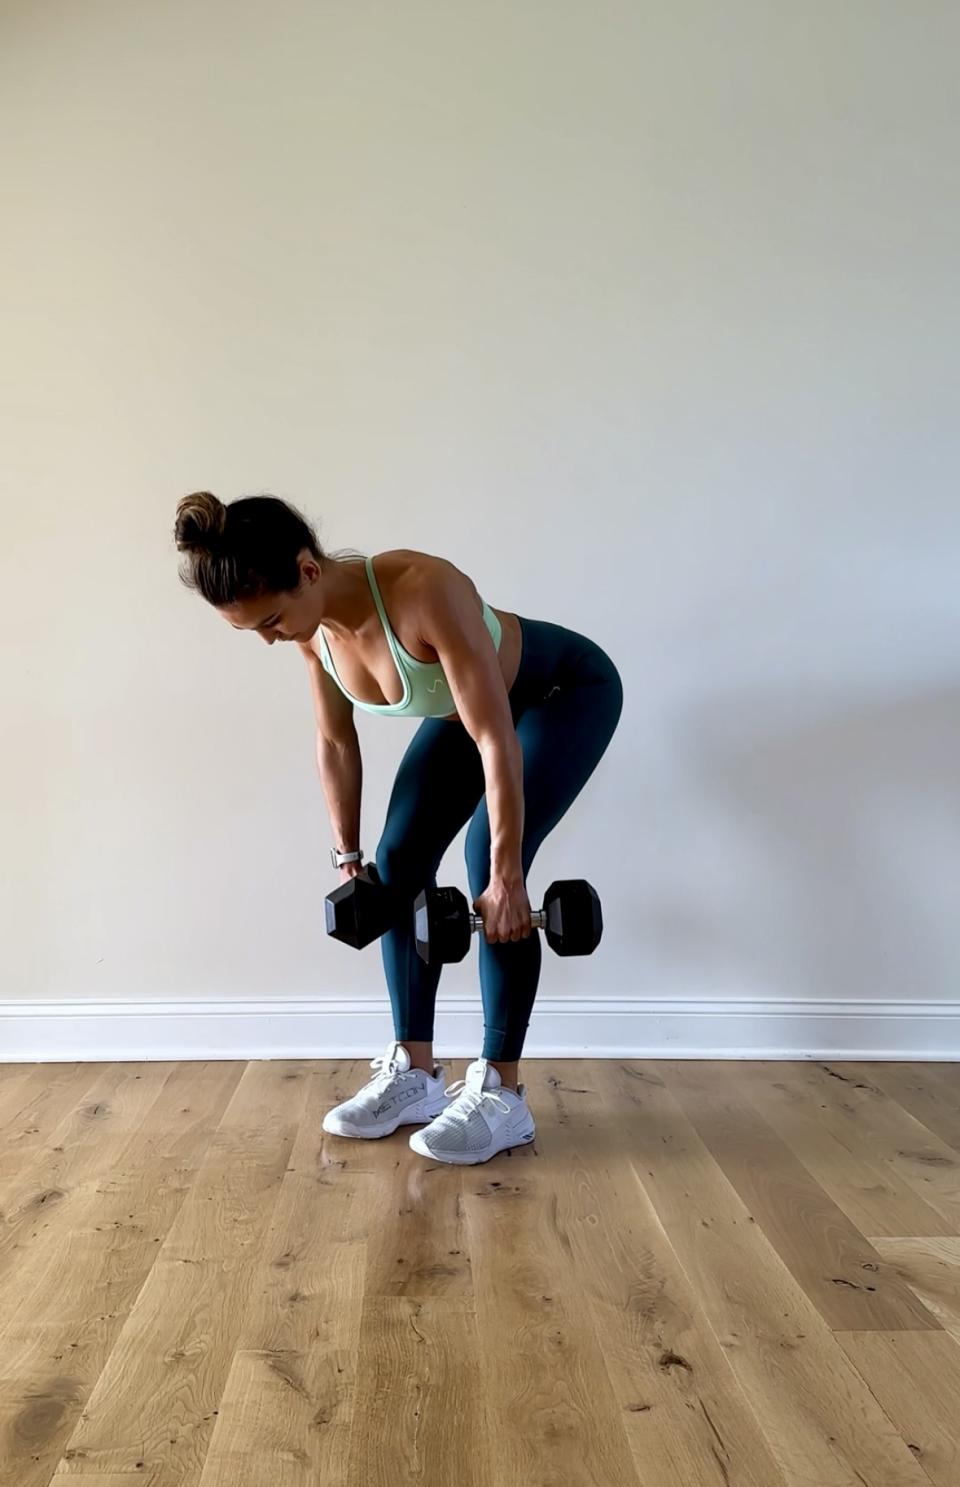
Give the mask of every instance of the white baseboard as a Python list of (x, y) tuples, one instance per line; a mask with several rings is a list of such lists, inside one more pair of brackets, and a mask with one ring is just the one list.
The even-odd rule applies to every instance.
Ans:
[[(768, 1000), (759, 999), (649, 1000), (636, 997), (595, 998), (587, 1004), (570, 999), (542, 997), (537, 1000), (523, 1053), (534, 1058), (844, 1059), (960, 1061), (960, 1002)], [(393, 1037), (389, 1009), (383, 1002), (366, 999), (277, 999), (224, 1001), (194, 999), (138, 1001), (69, 1000), (0, 1002), (0, 1062), (40, 1062), (373, 1057)], [(473, 1058), (480, 1052), (483, 1018), (477, 1001), (440, 997), (435, 1032), (438, 1058)]]

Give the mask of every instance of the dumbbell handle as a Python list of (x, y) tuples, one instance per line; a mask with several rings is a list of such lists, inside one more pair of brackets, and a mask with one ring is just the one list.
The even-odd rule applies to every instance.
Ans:
[[(546, 928), (547, 917), (545, 910), (531, 912), (531, 928), (539, 930)], [(483, 931), (484, 923), (482, 916), (471, 912), (469, 915), (470, 933)]]
[[(560, 956), (588, 955), (593, 952), (600, 941), (603, 926), (599, 899), (594, 889), (584, 880), (558, 880), (550, 884), (539, 909), (530, 913), (531, 928), (543, 932), (545, 941)], [(427, 886), (417, 897), (414, 907), (414, 928), (417, 952), (425, 962), (457, 963), (468, 953), (473, 934), (485, 931), (483, 915), (471, 911), (471, 903), (458, 888)]]

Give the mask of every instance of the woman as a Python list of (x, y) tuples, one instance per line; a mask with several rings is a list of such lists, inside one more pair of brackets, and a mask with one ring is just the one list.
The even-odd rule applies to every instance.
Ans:
[[(181, 576), (235, 628), (298, 645), (306, 664), (316, 717), (318, 765), (336, 844), (332, 856), (344, 882), (361, 871), (360, 829), (362, 764), (352, 710), (424, 719), (400, 762), (375, 860), (380, 878), (395, 903), (394, 926), (380, 940), (396, 1038), (370, 1066), (379, 1071), (357, 1094), (328, 1112), (322, 1125), (334, 1135), (369, 1138), (389, 1135), (401, 1125), (431, 1123), (411, 1136), (410, 1147), (433, 1160), (472, 1164), (534, 1139), (534, 1123), (519, 1076), (519, 1060), (538, 982), (542, 951), (524, 884), (537, 849), (574, 801), (605, 751), (622, 711), (622, 685), (615, 665), (595, 643), (562, 627), (491, 608), (453, 563), (418, 551), (396, 550), (371, 558), (326, 554), (303, 516), (281, 500), (264, 495), (223, 504), (208, 492), (186, 496), (177, 507), (175, 545), (190, 558)], [(440, 964), (426, 964), (416, 952), (412, 908), (418, 892), (431, 884), (449, 842), (469, 819), (465, 856), (474, 908), (484, 919), (478, 954), (485, 1028), (482, 1055), (469, 1066), (465, 1079), (445, 1088), (445, 1068), (434, 1064), (432, 1038)]]

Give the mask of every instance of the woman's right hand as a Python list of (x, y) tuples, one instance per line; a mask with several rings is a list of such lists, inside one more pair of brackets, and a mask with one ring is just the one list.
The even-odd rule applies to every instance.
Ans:
[(357, 862), (352, 862), (347, 864), (342, 865), (339, 870), (341, 884), (366, 872), (368, 864)]

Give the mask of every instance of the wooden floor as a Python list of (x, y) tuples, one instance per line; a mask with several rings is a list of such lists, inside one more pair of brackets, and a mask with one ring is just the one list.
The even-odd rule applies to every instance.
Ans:
[(409, 1149), (405, 1133), (369, 1144), (325, 1136), (321, 1114), (370, 1076), (361, 1061), (0, 1066), (0, 1483), (31, 1487), (74, 1476), (87, 1487), (307, 1487), (626, 1487), (960, 1487), (960, 1065), (525, 1062), (539, 1135), (534, 1145), (463, 1170), (427, 1163)]

